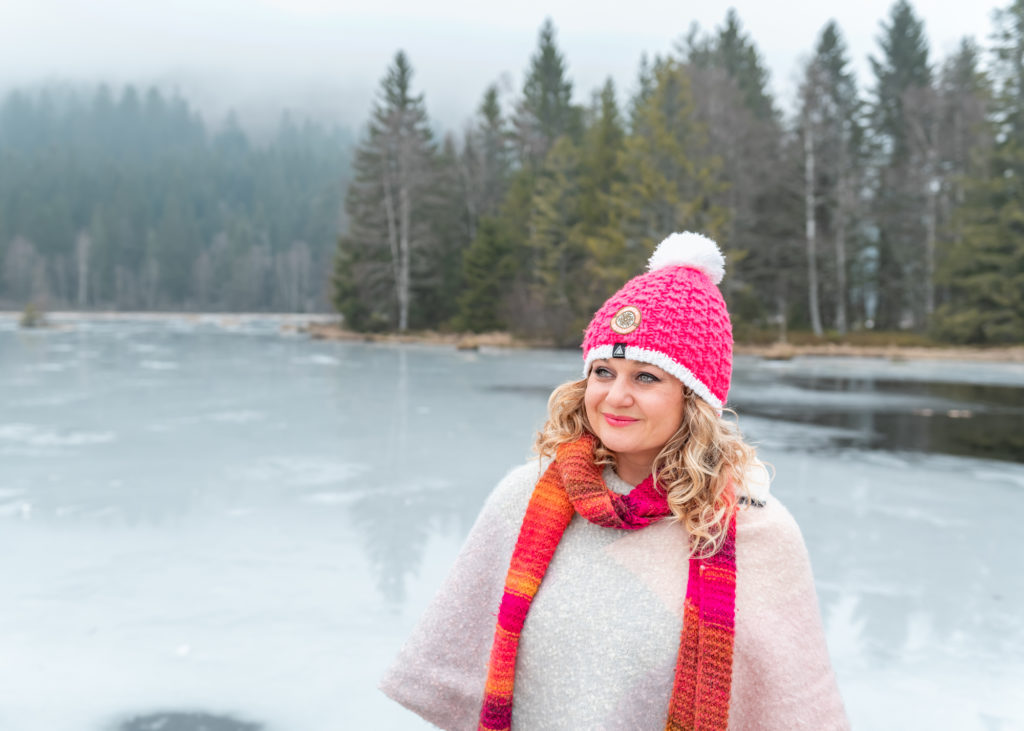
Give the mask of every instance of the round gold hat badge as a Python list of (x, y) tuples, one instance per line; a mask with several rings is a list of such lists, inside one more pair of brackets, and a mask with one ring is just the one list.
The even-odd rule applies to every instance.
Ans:
[(625, 335), (634, 331), (639, 327), (641, 320), (641, 312), (634, 306), (627, 306), (620, 309), (611, 320), (611, 329), (617, 333)]

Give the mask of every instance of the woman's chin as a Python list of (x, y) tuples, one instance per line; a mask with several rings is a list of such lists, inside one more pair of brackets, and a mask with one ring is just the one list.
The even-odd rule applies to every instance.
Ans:
[(605, 448), (611, 451), (618, 457), (627, 457), (636, 451), (636, 445), (634, 440), (625, 437), (625, 435), (614, 433), (597, 434)]

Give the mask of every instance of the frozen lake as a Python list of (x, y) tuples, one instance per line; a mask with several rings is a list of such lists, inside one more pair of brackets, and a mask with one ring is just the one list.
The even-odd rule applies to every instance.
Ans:
[[(579, 372), (577, 352), (486, 350), (462, 354), (450, 348), (318, 342), (281, 332), (279, 320), (214, 318), (75, 320), (64, 329), (19, 332), (12, 317), (0, 318), (0, 727), (12, 731), (336, 731), (343, 729), (415, 729), (427, 726), (377, 693), (374, 685), (447, 570), (486, 495), (503, 473), (526, 458), (551, 388)], [(800, 358), (780, 363), (740, 357), (730, 398), (745, 432), (778, 471), (772, 490), (795, 513), (809, 546), (834, 666), (855, 729), (1024, 729), (1024, 413), (1024, 365)]]

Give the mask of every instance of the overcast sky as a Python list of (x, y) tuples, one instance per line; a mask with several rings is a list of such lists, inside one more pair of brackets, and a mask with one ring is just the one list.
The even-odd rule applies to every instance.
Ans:
[[(796, 0), (789, 2), (705, 0), (699, 3), (646, 0), (522, 0), (507, 9), (477, 0), (389, 0), (356, 4), (350, 0), (125, 0), (0, 0), (0, 88), (44, 81), (106, 81), (175, 86), (216, 118), (233, 107), (250, 118), (286, 107), (359, 129), (366, 119), (376, 87), (397, 48), (406, 50), (414, 67), (416, 88), (424, 92), (431, 117), (444, 129), (459, 129), (471, 115), (488, 83), (503, 80), (510, 99), (518, 91), (544, 17), (553, 18), (578, 101), (583, 101), (611, 75), (623, 99), (631, 90), (641, 52), (668, 54), (694, 21), (707, 31), (721, 24), (729, 7), (734, 7), (770, 68), (772, 87), (784, 108), (790, 107), (801, 60), (810, 54), (823, 24), (834, 17), (843, 32), (862, 88), (871, 84), (867, 56), (878, 53), (879, 22), (888, 17), (891, 0)], [(987, 45), (992, 9), (1008, 3), (917, 0), (913, 4), (929, 35), (933, 62), (946, 57), (966, 34)]]

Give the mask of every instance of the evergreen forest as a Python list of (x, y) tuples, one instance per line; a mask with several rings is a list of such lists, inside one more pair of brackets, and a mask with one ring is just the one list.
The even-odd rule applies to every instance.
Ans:
[(429, 118), (428, 90), (418, 89), (413, 59), (398, 50), (382, 75), (371, 113), (358, 135), (284, 114), (273, 133), (255, 140), (233, 115), (213, 126), (182, 96), (157, 89), (19, 90), (0, 100), (0, 309), (74, 309), (309, 312), (336, 309), (351, 330), (503, 331), (559, 344), (576, 344), (592, 312), (629, 277), (642, 271), (655, 245), (672, 231), (697, 230), (717, 240), (728, 258), (724, 289), (738, 339), (781, 338), (798, 329), (827, 339), (862, 332), (904, 333), (945, 342), (988, 344), (1024, 342), (1024, 65), (1024, 0), (1014, 0), (994, 14), (992, 32), (982, 43), (966, 37), (954, 52), (940, 59), (929, 49), (924, 21), (907, 0), (896, 0), (880, 23), (869, 78), (857, 79), (841, 28), (832, 21), (806, 41), (795, 104), (774, 98), (761, 52), (734, 10), (713, 30), (691, 27), (665, 55), (641, 56), (630, 88), (576, 89), (553, 21), (543, 22), (519, 89), (482, 88), (475, 114), (460, 130), (442, 130)]
[(762, 56), (734, 10), (711, 32), (693, 26), (667, 55), (640, 58), (635, 83), (625, 96), (610, 80), (580, 102), (552, 21), (543, 24), (520, 91), (507, 99), (497, 84), (483, 90), (476, 114), (461, 133), (432, 134), (425, 92), (417, 88), (412, 60), (399, 50), (381, 80), (373, 113), (352, 157), (352, 178), (344, 202), (349, 225), (339, 240), (333, 275), (335, 306), (356, 330), (444, 329), (475, 332), (499, 330), (574, 346), (591, 315), (628, 277), (641, 272), (656, 244), (673, 231), (694, 230), (715, 237), (727, 256), (727, 274), (722, 284), (738, 339), (785, 338), (788, 331), (805, 329), (821, 339), (878, 330), (948, 342), (992, 344), (1024, 341), (1024, 50), (1024, 2), (1017, 0), (995, 13), (988, 46), (965, 37), (952, 55), (937, 59), (929, 49), (924, 23), (907, 0), (898, 0), (879, 24), (878, 47), (870, 57), (871, 79), (857, 80), (840, 27), (831, 21), (809, 42), (795, 107), (785, 112), (772, 94)]
[(254, 142), (232, 114), (217, 128), (210, 128), (184, 98), (154, 88), (139, 90), (129, 86), (117, 92), (103, 85), (91, 92), (61, 88), (11, 92), (0, 104), (0, 308), (20, 309), (28, 303), (46, 309), (319, 312), (329, 307), (329, 275), (344, 212), (340, 205), (348, 173), (353, 138), (346, 132), (283, 115), (268, 139)]

